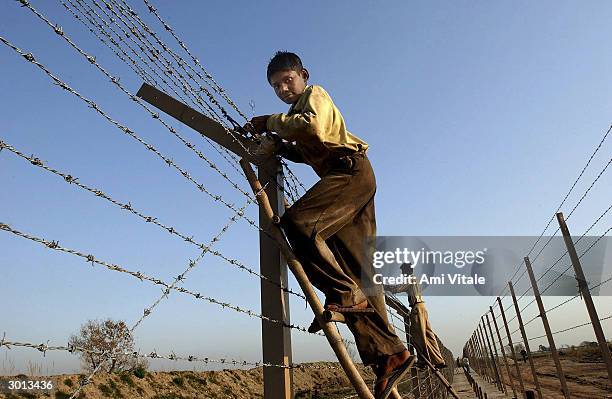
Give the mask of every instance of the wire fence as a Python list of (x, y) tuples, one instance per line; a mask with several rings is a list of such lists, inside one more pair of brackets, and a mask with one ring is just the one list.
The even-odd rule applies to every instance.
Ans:
[[(0, 222), (0, 230), (55, 252), (66, 254), (83, 261), (83, 265), (100, 266), (108, 270), (151, 284), (160, 290), (159, 294), (129, 326), (131, 336), (172, 292), (190, 299), (216, 306), (219, 311), (227, 311), (274, 324), (311, 336), (325, 336), (321, 333), (309, 333), (305, 327), (268, 317), (256, 311), (184, 286), (190, 272), (203, 266), (205, 256), (222, 260), (227, 265), (261, 281), (275, 286), (287, 294), (304, 301), (305, 296), (270, 278), (235, 257), (215, 248), (229, 229), (240, 221), (244, 221), (257, 232), (267, 235), (267, 231), (246, 213), (248, 207), (257, 203), (254, 195), (243, 188), (242, 183), (225, 170), (228, 166), (242, 175), (238, 165), (238, 157), (203, 134), (201, 138), (223, 159), (223, 166), (183, 134), (146, 103), (128, 89), (121, 76), (117, 75), (70, 33), (27, 0), (15, 0), (32, 18), (44, 25), (57, 41), (65, 44), (128, 99), (171, 136), (216, 174), (239, 200), (232, 199), (196, 178), (194, 173), (147, 140), (143, 135), (106, 109), (91, 97), (83, 94), (38, 57), (6, 37), (0, 35), (0, 43), (41, 72), (53, 84), (89, 108), (171, 169), (208, 198), (219, 208), (229, 210), (230, 216), (220, 229), (206, 242), (195, 239), (193, 234), (136, 206), (134, 201), (123, 199), (116, 193), (110, 194), (70, 172), (62, 170), (23, 149), (19, 149), (0, 138), (0, 152), (27, 162), (38, 170), (47, 172), (72, 187), (103, 200), (115, 209), (166, 232), (198, 250), (197, 258), (186, 260), (181, 272), (170, 281), (150, 273), (109, 261), (92, 251), (60, 245), (59, 240), (44, 238), (36, 232), (27, 232), (7, 221)], [(138, 11), (124, 0), (58, 0), (68, 15), (83, 26), (104, 49), (108, 50), (140, 80), (163, 90), (222, 126), (226, 134), (250, 153), (241, 140), (245, 133), (237, 120), (248, 119), (225, 90), (202, 65), (175, 31), (148, 0), (143, 0), (144, 7), (176, 43), (171, 46)], [(339, 369), (336, 365), (284, 364), (236, 359), (231, 357), (208, 357), (192, 354), (180, 354), (168, 349), (167, 354), (113, 351), (101, 352), (70, 344), (58, 345), (46, 341), (40, 344), (1, 337), (0, 348), (25, 348), (40, 351), (43, 355), (49, 352), (100, 355), (105, 360), (79, 381), (79, 385), (69, 396), (74, 399), (102, 368), (103, 364), (124, 355), (137, 359), (158, 359), (207, 365), (215, 364), (239, 367), (267, 367), (287, 369)], [(447, 398), (448, 388), (432, 369), (417, 370), (400, 385), (400, 390), (420, 399)], [(293, 203), (307, 189), (287, 164), (283, 162), (282, 186), (275, 176), (269, 176), (264, 185), (273, 184)], [(412, 348), (408, 309), (388, 307), (389, 319), (408, 347)], [(444, 373), (446, 380), (452, 382), (454, 360), (452, 353), (439, 342), (449, 367)], [(355, 346), (353, 341), (345, 339), (346, 345)], [(235, 202), (245, 203), (238, 207)]]
[[(602, 383), (594, 383), (592, 396), (610, 392), (612, 379), (612, 361), (610, 357), (610, 343), (606, 340), (603, 326), (612, 319), (612, 315), (599, 315), (591, 296), (591, 292), (598, 292), (612, 281), (610, 270), (604, 270), (599, 282), (590, 282), (585, 278), (581, 263), (594, 248), (601, 249), (605, 238), (609, 236), (612, 226), (602, 226), (612, 207), (608, 206), (591, 221), (580, 236), (571, 236), (566, 223), (578, 210), (584, 208), (585, 200), (601, 182), (611, 163), (612, 159), (604, 160), (600, 169), (595, 169), (593, 181), (585, 182), (585, 188), (565, 217), (561, 211), (584, 178), (589, 167), (594, 167), (597, 158), (612, 129), (611, 125), (606, 131), (541, 233), (525, 256), (524, 260), (513, 272), (505, 288), (491, 305), (485, 315), (494, 321), (497, 334), (487, 330), (482, 319), (463, 349), (463, 355), (486, 380), (497, 385), (500, 391), (508, 392), (512, 390), (517, 397), (527, 397), (525, 391), (532, 390), (541, 399), (560, 392), (563, 398), (573, 397), (572, 390), (585, 389), (566, 376), (575, 372), (567, 362), (567, 352), (576, 350), (569, 346), (558, 348), (554, 337), (575, 330), (584, 329), (583, 335), (588, 335), (589, 325), (597, 340), (594, 358), (602, 364), (601, 373), (607, 376)], [(565, 326), (551, 326), (548, 315), (573, 303), (580, 297), (585, 303), (589, 321), (579, 322), (573, 317), (557, 317), (557, 323), (565, 322)], [(543, 267), (544, 271), (538, 275), (534, 274), (532, 265), (539, 259), (559, 232), (565, 243), (565, 249), (554, 255), (555, 261)], [(559, 286), (568, 275), (576, 280), (575, 295), (555, 300), (554, 294), (546, 298), (547, 306), (544, 302), (543, 295), (553, 293), (552, 289)], [(556, 217), (559, 226), (545, 242), (536, 250)], [(550, 382), (550, 373), (541, 370), (551, 359), (553, 363), (555, 381)], [(515, 291), (524, 276), (528, 276), (524, 290), (517, 296)], [(521, 359), (525, 365), (529, 362), (529, 369), (521, 371), (519, 365)], [(543, 343), (537, 349), (530, 347), (530, 343)], [(524, 322), (523, 317), (530, 312), (532, 316)], [(597, 235), (592, 235), (596, 227), (602, 232)], [(497, 354), (496, 346), (506, 350)], [(571, 309), (572, 315), (580, 313), (577, 309)], [(589, 243), (585, 244), (587, 236), (591, 238)], [(528, 335), (526, 326), (531, 326)]]

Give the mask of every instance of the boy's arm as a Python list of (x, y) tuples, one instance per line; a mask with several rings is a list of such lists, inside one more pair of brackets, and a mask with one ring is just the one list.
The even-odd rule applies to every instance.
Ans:
[(296, 145), (292, 143), (281, 143), (280, 148), (277, 153), (281, 156), (293, 162), (300, 163), (306, 163), (302, 155), (299, 151)]
[(271, 115), (268, 119), (266, 125), (269, 130), (277, 132), (280, 137), (290, 142), (306, 140), (312, 139), (313, 135), (323, 138), (325, 133), (329, 130), (333, 122), (333, 104), (331, 99), (323, 89), (318, 87), (313, 87), (308, 96), (306, 103), (300, 112), (290, 115), (284, 113)]

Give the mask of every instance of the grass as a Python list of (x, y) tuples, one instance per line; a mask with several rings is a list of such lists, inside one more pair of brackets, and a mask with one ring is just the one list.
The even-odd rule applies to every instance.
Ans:
[(135, 386), (135, 384), (131, 377), (131, 375), (127, 373), (121, 373), (120, 376), (120, 380), (128, 385), (128, 386), (133, 387)]
[(147, 374), (146, 370), (144, 367), (140, 366), (133, 371), (133, 374), (137, 377), (141, 379), (144, 378)]
[(115, 381), (111, 380), (110, 380), (107, 385), (103, 384), (99, 385), (98, 388), (103, 395), (107, 397), (116, 398), (124, 398), (124, 397)]

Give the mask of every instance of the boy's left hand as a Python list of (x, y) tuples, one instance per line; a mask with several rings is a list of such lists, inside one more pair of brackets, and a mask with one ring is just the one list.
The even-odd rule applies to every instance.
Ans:
[(267, 126), (267, 121), (270, 115), (263, 115), (261, 116), (257, 116), (252, 118), (244, 127), (247, 130), (249, 130), (255, 134), (259, 135), (267, 131), (268, 131)]

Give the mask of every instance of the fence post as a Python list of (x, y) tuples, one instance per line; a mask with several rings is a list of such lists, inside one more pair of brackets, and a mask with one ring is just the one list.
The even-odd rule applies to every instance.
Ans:
[(505, 366), (511, 388), (513, 393), (514, 398), (518, 399), (513, 379), (510, 370), (504, 346), (499, 330), (495, 314), (491, 305), (490, 307), (491, 319), (492, 317), (494, 325), (499, 344), (500, 344), (500, 348)]
[(470, 338), (470, 348), (472, 359), (471, 366), (474, 372), (479, 373), (480, 373), (480, 366), (477, 351), (475, 346), (474, 335)]
[(495, 356), (494, 360), (499, 381), (499, 385), (502, 391), (502, 392), (506, 393), (506, 390), (505, 385), (503, 379), (501, 368), (499, 367), (498, 360), (499, 356), (496, 345), (491, 327), (490, 321), (488, 313), (486, 313), (485, 316), (490, 337), (491, 337), (491, 343), (493, 347)]
[(555, 365), (559, 379), (560, 379), (561, 389), (565, 398), (569, 399), (570, 395), (562, 368), (557, 350), (550, 327), (542, 300), (529, 257), (525, 257), (524, 259), (531, 283), (534, 295), (539, 309), (539, 313), (545, 330), (551, 352)]
[(479, 323), (479, 329), (481, 329), (481, 333), (485, 340), (485, 347), (491, 368), (492, 376), (493, 381), (499, 390), (499, 379), (496, 364), (491, 347), (488, 335), (485, 327), (484, 326), (484, 321), (481, 315), (481, 321), (483, 328)]
[(608, 377), (612, 384), (612, 357), (594, 304), (590, 292), (583, 270), (572, 239), (564, 218), (563, 213), (560, 212), (556, 214), (560, 228), (574, 269), (576, 278), (578, 282), (579, 291), (583, 298), (601, 351), (603, 359), (607, 367)]
[(512, 282), (509, 282), (509, 286), (515, 309), (519, 326), (523, 340), (524, 344), (528, 357), (532, 373), (533, 378), (538, 395), (539, 399), (543, 399), (542, 393), (537, 374), (530, 349), (528, 339), (525, 331), (524, 326), (520, 312), (520, 310), (513, 287)]
[[(288, 293), (283, 291), (280, 287), (288, 287), (287, 265), (276, 242), (260, 230), (259, 236), (260, 248), (260, 266), (261, 274), (270, 280), (261, 279), (260, 286), (261, 293), (260, 298), (262, 315), (274, 320), (282, 320), (286, 325), (290, 325), (290, 314)], [(289, 328), (267, 320), (261, 320), (263, 362), (289, 366), (292, 362), (291, 335)], [(293, 373), (291, 368), (269, 367), (263, 366), (264, 394), (264, 399), (292, 399), (294, 395), (293, 388)], [(277, 180), (278, 185), (269, 184), (266, 190), (273, 212), (281, 216), (284, 209), (284, 197), (281, 188), (283, 184), (280, 172), (282, 168), (279, 161), (274, 158), (269, 162), (258, 169), (258, 177), (262, 182), (271, 178)], [(262, 229), (266, 229), (266, 216), (262, 207), (259, 207), (259, 225)], [(278, 286), (270, 283), (275, 282)]]
[(504, 325), (510, 349), (513, 359), (516, 370), (522, 396), (526, 399), (527, 398), (523, 381), (522, 376), (515, 351), (514, 346), (509, 328), (502, 303), (500, 298), (497, 297), (498, 304)]
[(476, 329), (473, 334), (473, 343), (476, 360), (477, 368), (478, 366), (477, 373), (479, 374), (484, 378), (486, 378), (485, 373), (485, 372), (482, 361), (483, 361), (481, 356), (479, 342), (477, 336)]
[(474, 372), (478, 372), (479, 368), (479, 366), (474, 344), (473, 333), (468, 342), (469, 346), (469, 354), (471, 358), (470, 361), (470, 365), (472, 369)]
[(479, 353), (481, 361), (482, 374), (481, 374), (486, 381), (490, 381), (488, 363), (484, 350), (480, 333), (479, 329), (477, 326), (476, 333), (476, 337), (479, 350)]
[(490, 360), (488, 354), (487, 355), (487, 350), (482, 332), (482, 328), (481, 328), (480, 322), (477, 327), (479, 327), (477, 329), (479, 336), (481, 342), (482, 354), (486, 368), (486, 373), (488, 377), (488, 382), (493, 382), (494, 378), (493, 377), (492, 368), (490, 364)]

